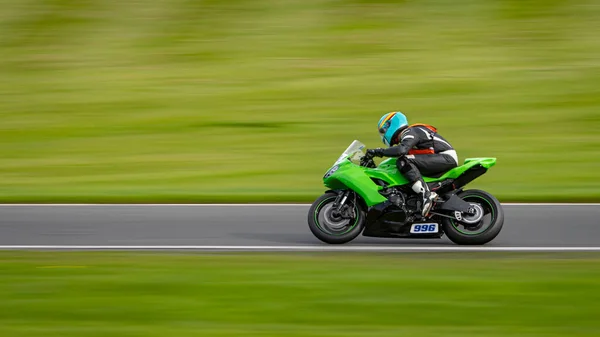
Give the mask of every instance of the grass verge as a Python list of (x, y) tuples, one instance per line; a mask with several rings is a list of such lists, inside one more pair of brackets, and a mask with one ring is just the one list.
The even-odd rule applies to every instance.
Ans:
[(413, 254), (290, 254), (277, 256), (269, 254), (208, 254), (88, 252), (0, 252), (0, 301), (4, 310), (0, 310), (0, 336), (323, 336), (566, 336), (597, 336), (600, 332), (599, 313), (600, 260), (597, 254)]

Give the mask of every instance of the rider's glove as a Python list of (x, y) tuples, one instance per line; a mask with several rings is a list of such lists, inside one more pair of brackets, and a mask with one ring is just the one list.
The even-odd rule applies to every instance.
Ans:
[(367, 151), (367, 155), (374, 157), (383, 157), (383, 153), (384, 149), (382, 148), (377, 148), (375, 149), (368, 149)]

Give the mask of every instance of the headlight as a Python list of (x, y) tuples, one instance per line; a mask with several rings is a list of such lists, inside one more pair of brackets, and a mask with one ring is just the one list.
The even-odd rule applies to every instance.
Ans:
[(338, 170), (339, 166), (340, 165), (336, 165), (330, 169), (324, 176), (323, 179), (327, 179), (329, 177)]

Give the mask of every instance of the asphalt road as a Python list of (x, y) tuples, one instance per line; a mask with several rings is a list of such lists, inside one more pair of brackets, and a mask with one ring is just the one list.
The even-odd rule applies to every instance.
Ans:
[[(1, 205), (0, 210), (0, 246), (29, 245), (64, 245), (147, 246), (158, 245), (181, 246), (221, 245), (226, 246), (288, 246), (321, 245), (308, 229), (306, 221), (308, 206), (300, 205), (258, 206), (139, 205), (27, 206)], [(485, 247), (600, 247), (600, 205), (505, 205), (505, 222), (503, 230), (495, 240)], [(367, 238), (361, 236), (347, 245), (376, 246), (444, 246), (453, 245), (448, 239), (420, 240)]]

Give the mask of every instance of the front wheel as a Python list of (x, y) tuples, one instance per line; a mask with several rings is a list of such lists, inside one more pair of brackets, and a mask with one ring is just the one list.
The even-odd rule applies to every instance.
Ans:
[(504, 220), (504, 213), (500, 202), (493, 196), (485, 191), (477, 190), (466, 190), (456, 195), (463, 200), (471, 204), (474, 211), (473, 214), (462, 216), (462, 221), (444, 217), (442, 220), (443, 230), (450, 240), (457, 244), (464, 245), (482, 245), (491, 241), (499, 234), (502, 228)]
[(355, 204), (349, 197), (346, 203), (353, 211), (354, 216), (351, 218), (343, 218), (335, 211), (334, 203), (338, 194), (328, 192), (317, 199), (310, 208), (308, 215), (308, 224), (311, 231), (317, 238), (326, 243), (333, 244), (341, 244), (346, 243), (356, 238), (362, 231), (364, 227), (366, 217), (364, 211), (359, 203)]

